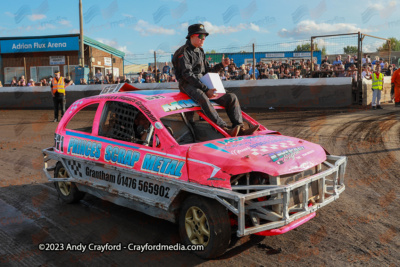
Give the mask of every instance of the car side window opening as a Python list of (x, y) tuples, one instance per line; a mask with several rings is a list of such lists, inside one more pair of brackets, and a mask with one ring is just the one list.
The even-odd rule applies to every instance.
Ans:
[(99, 105), (97, 102), (96, 104), (92, 104), (85, 107), (80, 110), (72, 117), (68, 123), (67, 122), (66, 129), (68, 129), (87, 133), (92, 133), (92, 131), (93, 123), (96, 112)]
[(176, 141), (180, 145), (213, 140), (217, 139), (224, 138), (224, 135), (219, 132), (211, 125), (200, 117), (197, 112), (185, 112), (173, 114), (160, 119), (166, 128)]
[(112, 101), (108, 101), (105, 105), (102, 114), (99, 129), (99, 136), (102, 136), (123, 141), (132, 142), (152, 146), (151, 135), (153, 131), (153, 127), (144, 114), (133, 105), (122, 102)]
[[(176, 141), (179, 145), (194, 143), (208, 141), (218, 139), (225, 138), (225, 136), (217, 130), (210, 124), (206, 120), (202, 119), (198, 113), (202, 111), (190, 111), (188, 112), (177, 113), (163, 117), (161, 121), (164, 125), (171, 135)], [(230, 120), (228, 119), (225, 109), (216, 109), (220, 117), (226, 121)], [(245, 124), (250, 124), (243, 116), (243, 120)]]

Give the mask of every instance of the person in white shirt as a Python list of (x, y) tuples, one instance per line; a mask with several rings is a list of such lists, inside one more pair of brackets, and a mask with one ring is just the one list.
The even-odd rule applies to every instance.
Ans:
[(98, 71), (95, 75), (95, 77), (99, 79), (101, 82), (103, 79), (103, 75), (101, 71), (102, 70), (98, 70)]

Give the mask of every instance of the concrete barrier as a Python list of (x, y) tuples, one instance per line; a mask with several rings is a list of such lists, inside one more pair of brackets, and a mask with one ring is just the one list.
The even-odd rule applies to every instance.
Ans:
[[(352, 104), (352, 95), (351, 78), (344, 78), (294, 79), (275, 80), (239, 81), (225, 81), (223, 83), (227, 91), (235, 93), (237, 95), (242, 106), (248, 108), (288, 107), (304, 108), (305, 107), (344, 107)], [(5, 109), (49, 109), (53, 108), (53, 104), (49, 85), (46, 87), (6, 87), (0, 88), (0, 108)], [(105, 85), (77, 85), (66, 88), (67, 102), (67, 107), (80, 98), (96, 95), (100, 92)], [(137, 88), (146, 90), (159, 89), (178, 89), (178, 83), (155, 83), (153, 84), (132, 84)]]
[[(372, 80), (363, 79), (362, 86), (363, 100), (362, 105), (364, 106), (371, 105), (372, 101), (372, 93), (373, 95), (372, 86)], [(391, 90), (391, 76), (387, 77), (384, 77), (384, 84), (383, 89), (381, 95), (381, 102), (388, 102), (392, 99), (390, 94)]]

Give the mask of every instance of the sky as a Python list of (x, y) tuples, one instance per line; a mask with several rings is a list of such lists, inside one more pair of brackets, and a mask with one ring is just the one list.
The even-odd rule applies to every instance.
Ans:
[[(84, 35), (125, 52), (125, 64), (146, 64), (154, 61), (154, 51), (156, 51), (158, 61), (170, 61), (171, 55), (177, 48), (185, 43), (188, 26), (195, 23), (202, 23), (210, 34), (204, 44), (205, 51), (227, 52), (251, 51), (253, 42), (258, 52), (292, 51), (296, 45), (309, 42), (311, 36), (361, 32), (367, 34), (385, 38), (394, 37), (400, 39), (400, 2), (391, 0), (359, 1), (327, 0), (302, 1), (286, 0), (282, 1), (258, 0), (241, 1), (231, 0), (204, 0), (200, 1), (184, 0), (154, 0), (150, 1), (114, 0), (82, 0)], [(3, 5), (0, 18), (0, 37), (40, 36), (79, 33), (79, 0), (56, 1), (42, 0), (20, 0), (13, 5)], [(320, 47), (326, 46), (328, 54), (342, 53), (344, 46), (357, 46), (357, 39), (352, 35), (330, 38), (319, 38), (315, 40)], [(367, 52), (374, 51), (384, 41), (368, 37), (363, 44), (363, 50)]]

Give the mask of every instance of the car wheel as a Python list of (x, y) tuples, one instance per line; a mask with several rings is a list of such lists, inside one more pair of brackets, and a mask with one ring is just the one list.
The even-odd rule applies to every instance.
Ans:
[[(55, 187), (62, 201), (69, 204), (78, 202), (84, 197), (85, 193), (78, 190), (78, 189), (75, 183), (71, 182), (65, 182), (61, 181), (63, 182), (55, 182)], [(69, 176), (68, 172), (62, 164), (61, 162), (58, 162), (55, 169), (54, 173), (54, 177), (57, 178), (68, 178)]]
[(179, 230), (181, 238), (184, 244), (189, 245), (204, 245), (204, 250), (193, 251), (200, 257), (208, 259), (217, 257), (221, 255), (225, 252), (229, 245), (231, 237), (231, 229), (228, 212), (220, 203), (214, 200), (196, 196), (191, 196), (185, 200), (180, 213), (179, 220)]

